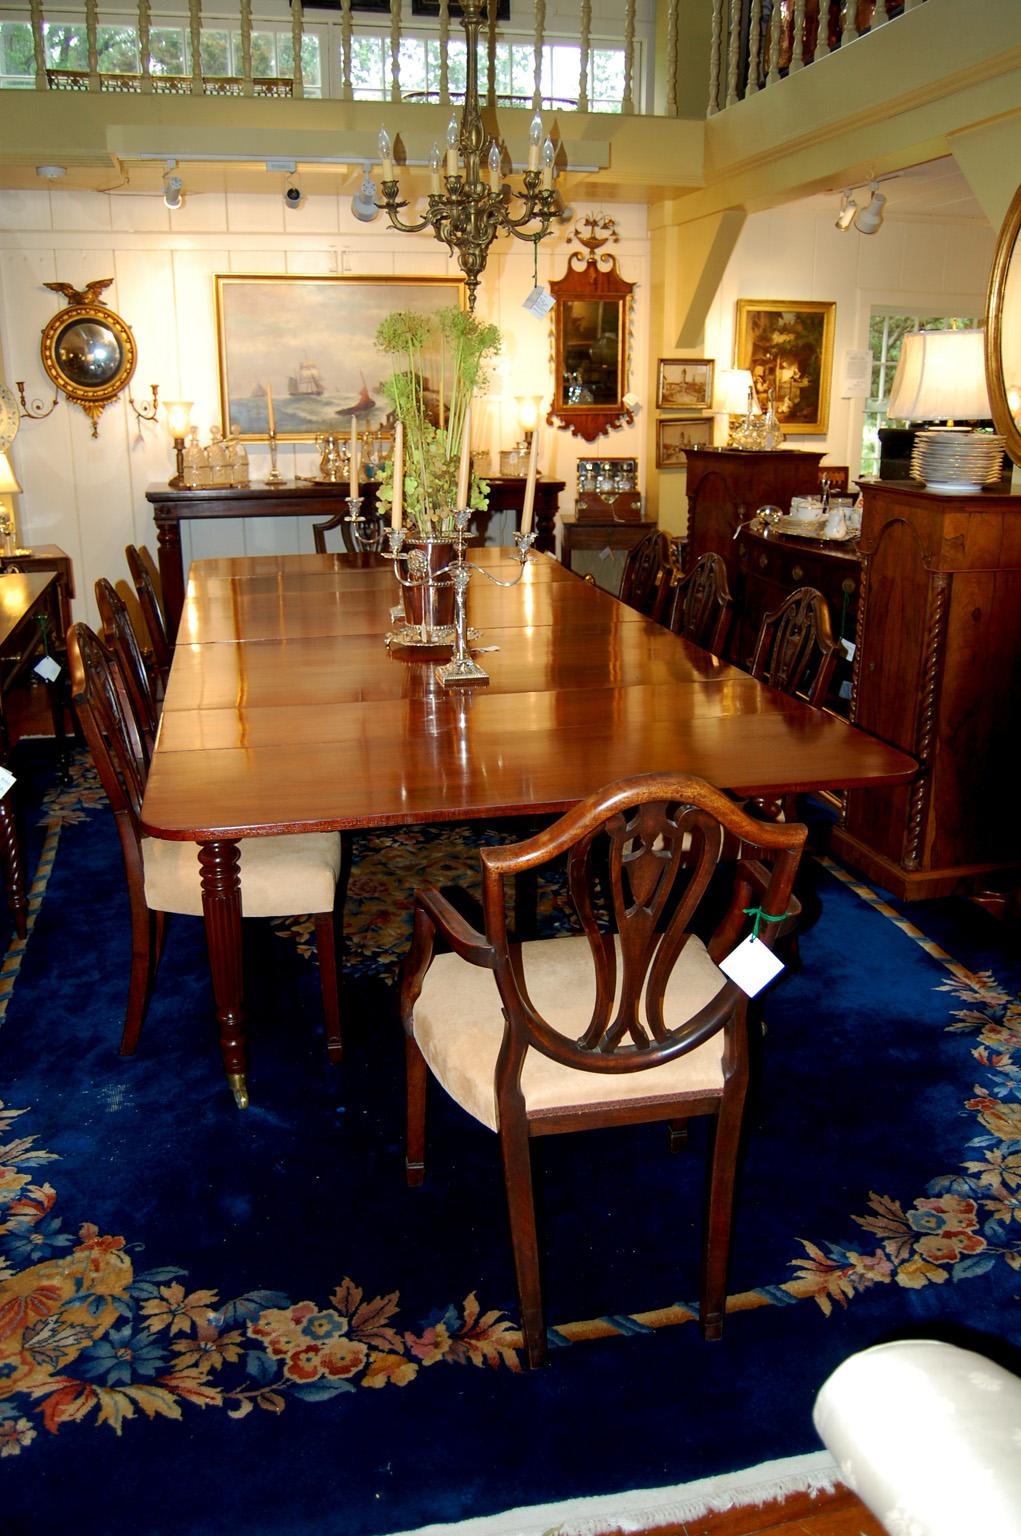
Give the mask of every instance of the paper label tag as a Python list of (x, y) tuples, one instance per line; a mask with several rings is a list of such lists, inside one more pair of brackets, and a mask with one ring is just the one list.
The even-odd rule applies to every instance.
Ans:
[(7, 794), (16, 782), (16, 778), (6, 767), (0, 766), (0, 798)]
[(60, 676), (61, 667), (51, 656), (45, 656), (34, 666), (34, 670), (45, 682), (53, 682)]
[(553, 306), (555, 301), (552, 295), (541, 286), (535, 286), (524, 301), (522, 307), (537, 317), (544, 317)]
[(844, 637), (840, 643), (844, 651), (847, 661), (853, 661), (856, 651), (856, 646), (854, 642)]
[(719, 963), (721, 971), (749, 997), (754, 997), (786, 967), (755, 935), (750, 935)]

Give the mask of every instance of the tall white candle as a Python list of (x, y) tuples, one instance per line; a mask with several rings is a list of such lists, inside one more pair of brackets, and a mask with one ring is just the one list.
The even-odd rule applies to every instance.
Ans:
[(359, 493), (358, 435), (357, 430), (357, 418), (353, 413), (351, 419), (349, 465), (349, 495), (356, 498)]
[(465, 510), (469, 505), (469, 490), (471, 459), (471, 406), (466, 409), (464, 418), (456, 496), (456, 510)]
[(276, 430), (274, 409), (272, 391), (271, 385), (267, 385), (266, 392), (268, 431), (269, 435), (275, 435)]
[(530, 532), (532, 526), (537, 470), (537, 456), (539, 432), (537, 426), (532, 433), (523, 507), (520, 526), (520, 531), (526, 534)]
[(402, 528), (403, 518), (404, 441), (404, 428), (402, 420), (398, 420), (396, 424), (393, 451), (392, 510), (391, 527), (396, 530)]

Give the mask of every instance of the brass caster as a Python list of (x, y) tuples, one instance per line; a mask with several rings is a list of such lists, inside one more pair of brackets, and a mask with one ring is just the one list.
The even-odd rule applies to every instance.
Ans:
[(245, 1075), (241, 1073), (227, 1073), (227, 1079), (228, 1085), (233, 1095), (237, 1107), (243, 1110), (249, 1107), (249, 1097)]

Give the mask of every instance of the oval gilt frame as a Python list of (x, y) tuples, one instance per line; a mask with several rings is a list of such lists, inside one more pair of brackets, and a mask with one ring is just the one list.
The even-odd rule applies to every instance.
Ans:
[[(41, 358), (44, 369), (52, 382), (71, 402), (80, 406), (92, 420), (92, 437), (98, 436), (98, 420), (106, 405), (117, 398), (130, 383), (137, 361), (137, 347), (130, 327), (111, 309), (97, 300), (84, 303), (78, 294), (77, 299), (55, 314), (44, 329), (41, 341)], [(62, 356), (64, 340), (71, 329), (86, 322), (108, 331), (117, 344), (119, 356), (111, 369), (94, 384), (86, 383), (69, 372)]]

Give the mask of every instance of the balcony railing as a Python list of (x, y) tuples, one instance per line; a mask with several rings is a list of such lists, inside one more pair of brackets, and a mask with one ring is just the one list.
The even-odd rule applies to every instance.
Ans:
[(714, 0), (708, 108), (709, 116), (780, 81), (834, 51), (847, 47), (862, 37), (923, 4), (927, 0)]
[[(239, 0), (236, 22), (225, 21), (223, 0), (204, 18), (202, 0), (182, 0), (175, 15), (154, 11), (150, 0), (137, 0), (137, 16), (100, 14), (99, 0), (86, 0), (76, 24), (66, 20), (76, 10), (53, 0), (48, 17), (42, 0), (28, 0), (24, 7), (5, 5), (0, 12), (0, 85), (32, 89), (147, 94), (316, 97), (456, 102), (464, 90), (465, 48), (459, 19), (451, 17), (450, 0), (439, 0), (435, 21), (404, 17), (410, 0), (399, 0), (376, 15), (339, 0), (332, 16), (305, 13), (300, 0), (293, 0), (289, 21), (253, 20), (252, 0)], [(516, 2), (513, 29), (499, 22), (495, 3), (479, 52), (480, 89), (493, 105), (553, 106), (558, 110), (634, 112), (643, 95), (638, 65), (651, 57), (652, 29), (636, 27), (636, 0), (623, 0), (623, 22), (603, 26), (604, 37), (593, 31), (592, 0), (580, 0), (578, 18), (558, 36), (547, 29), (545, 0), (535, 0), (531, 27)], [(674, 77), (677, 59), (677, 10), (684, 0), (669, 0)], [(676, 90), (668, 96), (666, 111), (677, 113)]]

